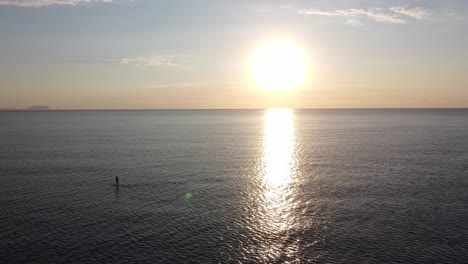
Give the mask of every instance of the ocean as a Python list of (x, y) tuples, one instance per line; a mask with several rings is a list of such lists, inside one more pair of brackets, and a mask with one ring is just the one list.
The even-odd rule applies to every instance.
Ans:
[[(423, 109), (309, 110), (271, 109), (263, 110), (53, 111), (0, 111), (0, 263), (11, 263), (468, 263), (468, 109)], [(120, 180), (120, 187), (112, 186), (117, 175)]]

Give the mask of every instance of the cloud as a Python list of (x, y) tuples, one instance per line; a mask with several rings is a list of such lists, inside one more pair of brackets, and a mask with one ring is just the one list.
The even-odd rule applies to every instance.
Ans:
[(354, 26), (361, 26), (364, 24), (360, 21), (355, 19), (349, 19), (344, 23), (346, 24)]
[(184, 82), (182, 83), (169, 83), (155, 84), (144, 86), (147, 88), (191, 88), (210, 87), (218, 87), (235, 86), (239, 86), (246, 85), (246, 83), (238, 82)]
[(202, 83), (162, 83), (164, 84), (159, 84), (147, 85), (146, 88), (164, 88), (181, 87), (198, 87), (204, 84)]
[(7, 5), (25, 7), (40, 7), (54, 5), (72, 5), (72, 6), (81, 4), (100, 3), (110, 3), (115, 1), (113, 0), (0, 0), (0, 5)]
[(130, 57), (122, 58), (120, 61), (121, 64), (129, 65), (144, 66), (153, 66), (172, 67), (176, 67), (178, 66), (174, 61), (175, 56), (137, 56), (135, 57)]
[(429, 10), (419, 7), (401, 6), (397, 6), (399, 7), (392, 7), (391, 10), (396, 13), (404, 15), (417, 19), (426, 19), (430, 17), (431, 13)]
[(347, 24), (354, 25), (361, 25), (357, 18), (367, 18), (379, 22), (399, 24), (407, 23), (407, 18), (420, 19), (428, 19), (431, 14), (428, 10), (420, 7), (401, 6), (397, 6), (386, 9), (381, 8), (363, 9), (356, 9), (356, 8), (336, 10), (332, 11), (310, 10), (298, 10), (297, 12), (300, 14), (320, 16), (345, 17), (350, 18), (347, 20)]

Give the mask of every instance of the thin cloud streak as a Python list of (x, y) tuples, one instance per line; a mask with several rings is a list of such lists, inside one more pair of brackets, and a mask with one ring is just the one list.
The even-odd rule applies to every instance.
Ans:
[(379, 8), (365, 9), (359, 9), (355, 8), (330, 11), (312, 10), (298, 10), (297, 12), (300, 14), (320, 16), (341, 17), (354, 18), (353, 23), (346, 23), (353, 25), (360, 25), (356, 19), (357, 18), (368, 18), (378, 22), (398, 24), (402, 24), (407, 23), (407, 18), (420, 19), (427, 19), (430, 17), (431, 13), (427, 10), (421, 7), (400, 6), (396, 6), (388, 9)]
[(238, 86), (247, 85), (247, 83), (239, 82), (184, 82), (180, 83), (170, 83), (154, 84), (145, 86), (145, 88), (196, 88), (202, 87), (229, 86)]
[(172, 67), (176, 67), (179, 65), (174, 62), (174, 56), (138, 56), (136, 57), (131, 57), (123, 58), (120, 60), (120, 64), (128, 65), (145, 66), (153, 66)]
[(6, 5), (24, 7), (41, 7), (55, 5), (68, 5), (73, 6), (81, 4), (104, 3), (111, 3), (115, 1), (113, 0), (0, 0), (0, 5)]
[(396, 13), (404, 15), (417, 19), (427, 19), (430, 17), (431, 13), (429, 10), (419, 7), (401, 6), (397, 6), (399, 7), (392, 7), (391, 10)]

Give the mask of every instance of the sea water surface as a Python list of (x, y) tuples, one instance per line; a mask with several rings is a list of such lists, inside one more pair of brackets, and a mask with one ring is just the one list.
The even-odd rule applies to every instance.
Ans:
[[(303, 110), (272, 109), (268, 110), (168, 110), (144, 111), (0, 111), (0, 263), (468, 263), (468, 109), (379, 110)], [(115, 176), (120, 177), (120, 188), (112, 186)]]

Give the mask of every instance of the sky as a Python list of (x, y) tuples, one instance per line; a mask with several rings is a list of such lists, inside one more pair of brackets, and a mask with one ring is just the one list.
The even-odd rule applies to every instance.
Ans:
[[(24, 108), (33, 105), (47, 105), (55, 109), (204, 109), (289, 107), (298, 108), (432, 108), (446, 107), (468, 108), (468, 0), (391, 1), (359, 0), (324, 1), (260, 0), (49, 0), (0, 0), (0, 107)], [(249, 64), (259, 46), (278, 39), (287, 40), (303, 50), (309, 64), (305, 81), (292, 91), (272, 92), (259, 88), (252, 80)]]

